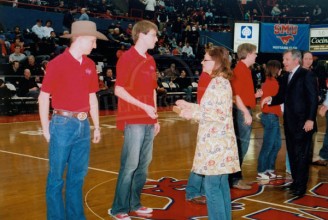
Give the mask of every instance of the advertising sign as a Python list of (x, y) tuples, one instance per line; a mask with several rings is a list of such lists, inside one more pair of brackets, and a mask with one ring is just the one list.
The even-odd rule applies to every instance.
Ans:
[(259, 43), (259, 24), (257, 23), (235, 23), (234, 32), (234, 52), (237, 52), (237, 49), (240, 44), (245, 43), (250, 43), (256, 45), (258, 51)]
[(267, 23), (261, 23), (261, 35), (260, 46), (261, 44), (260, 51), (262, 52), (277, 53), (281, 53), (288, 49), (296, 49), (304, 51), (309, 49), (308, 41), (309, 39), (309, 24), (289, 24)]
[(320, 28), (312, 28), (310, 29), (310, 33), (309, 50), (312, 52), (328, 52), (328, 27), (324, 27)]

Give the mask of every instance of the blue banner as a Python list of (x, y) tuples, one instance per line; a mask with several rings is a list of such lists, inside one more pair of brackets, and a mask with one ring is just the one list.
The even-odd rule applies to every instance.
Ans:
[(300, 50), (305, 51), (309, 50), (309, 24), (286, 24), (266, 23), (262, 23), (261, 28), (260, 51), (262, 52), (277, 53), (281, 53), (288, 49), (296, 49)]

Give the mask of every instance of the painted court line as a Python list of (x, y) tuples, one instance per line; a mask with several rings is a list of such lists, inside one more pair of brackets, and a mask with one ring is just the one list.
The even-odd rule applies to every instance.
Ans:
[[(46, 158), (38, 157), (25, 154), (17, 153), (8, 151), (0, 150), (1, 153), (3, 153), (19, 156), (35, 159), (47, 161), (50, 159)], [(102, 169), (90, 167), (87, 167), (91, 170), (93, 170), (107, 173), (114, 174), (118, 175), (118, 172), (110, 171)]]

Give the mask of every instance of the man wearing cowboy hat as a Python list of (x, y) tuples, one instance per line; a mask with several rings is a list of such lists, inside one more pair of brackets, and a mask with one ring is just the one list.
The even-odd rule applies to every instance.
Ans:
[[(47, 181), (46, 195), (47, 211), (47, 220), (52, 219), (56, 220), (65, 219), (77, 219), (81, 220), (86, 219), (84, 214), (82, 194), (82, 189), (84, 178), (87, 173), (88, 167), (90, 148), (90, 126), (88, 118), (88, 111), (94, 124), (93, 139), (93, 143), (98, 143), (101, 137), (99, 124), (98, 103), (96, 93), (99, 89), (95, 63), (87, 57), (96, 46), (96, 39), (108, 40), (107, 38), (96, 29), (96, 24), (90, 21), (77, 21), (72, 24), (72, 33), (61, 37), (67, 38), (71, 38), (71, 46), (65, 50), (65, 52), (58, 56), (48, 63), (47, 68), (47, 73), (44, 78), (39, 100), (39, 111), (43, 133), (43, 135), (49, 144), (49, 169)], [(64, 170), (67, 165), (66, 180), (65, 203), (62, 194), (64, 182), (63, 178)], [(50, 122), (49, 120), (49, 99), (51, 95), (53, 114)]]

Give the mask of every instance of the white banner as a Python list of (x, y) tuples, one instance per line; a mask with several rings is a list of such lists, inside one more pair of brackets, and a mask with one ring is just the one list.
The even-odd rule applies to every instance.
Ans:
[(324, 28), (324, 27), (322, 28), (310, 28), (310, 35), (309, 46), (309, 50), (312, 52), (328, 52), (328, 27)]
[(234, 48), (233, 46), (234, 52), (237, 52), (237, 49), (240, 44), (246, 43), (250, 43), (256, 45), (257, 49), (257, 53), (258, 52), (259, 46), (259, 24), (257, 23), (235, 23), (234, 30)]

